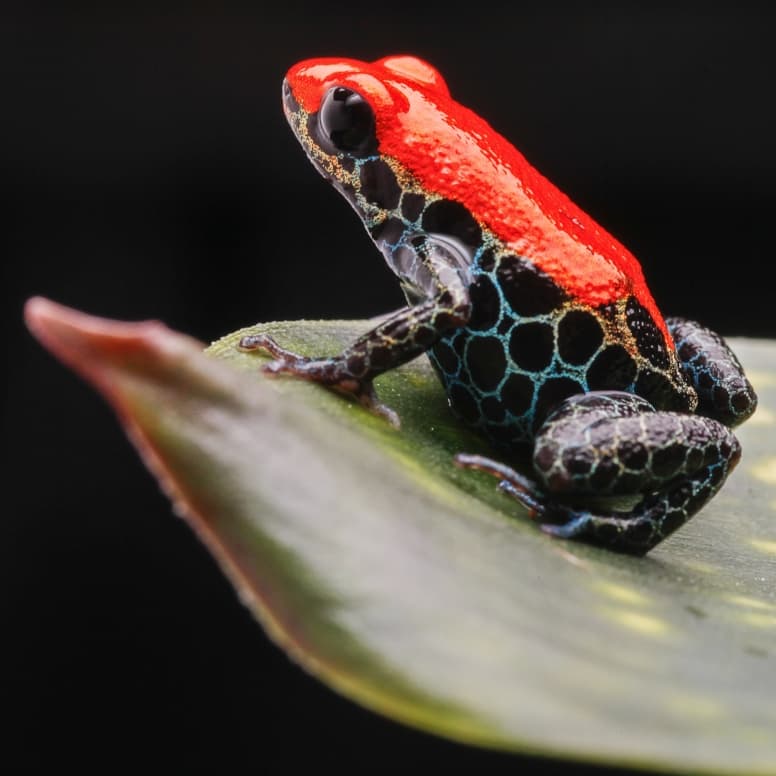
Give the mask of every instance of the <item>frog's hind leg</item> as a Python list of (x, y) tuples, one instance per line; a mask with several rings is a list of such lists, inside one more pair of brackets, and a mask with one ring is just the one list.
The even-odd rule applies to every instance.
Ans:
[[(489, 471), (502, 479), (502, 489), (519, 499), (542, 521), (542, 530), (558, 537), (580, 539), (626, 553), (643, 555), (684, 523), (715, 494), (740, 457), (740, 444), (729, 430), (717, 421), (697, 416), (657, 411), (646, 401), (635, 395), (615, 391), (590, 393), (568, 398), (544, 422), (536, 436), (533, 459), (538, 486), (515, 472), (483, 459), (476, 461), (464, 456), (460, 464)], [(601, 511), (579, 505), (597, 496), (641, 496), (632, 509)]]
[(757, 397), (737, 358), (721, 336), (694, 321), (674, 317), (665, 319), (671, 335), (674, 340), (681, 367), (686, 378), (695, 389), (699, 400), (697, 413), (717, 420), (729, 427), (737, 426), (753, 414), (757, 405)]

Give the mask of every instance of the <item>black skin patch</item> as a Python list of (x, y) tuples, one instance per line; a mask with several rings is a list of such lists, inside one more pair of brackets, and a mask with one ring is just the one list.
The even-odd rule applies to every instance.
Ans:
[(460, 361), (458, 356), (447, 342), (442, 341), (437, 343), (433, 348), (433, 352), (438, 361), (440, 366), (444, 372), (450, 375), (456, 374), (460, 366)]
[(462, 358), (464, 354), (467, 340), (468, 339), (465, 330), (460, 330), (455, 336), (452, 342), (453, 348), (456, 353)]
[(507, 365), (503, 345), (497, 337), (475, 337), (470, 340), (466, 354), (466, 362), (473, 381), (480, 390), (487, 391), (494, 390), (504, 377)]
[(355, 169), (355, 159), (347, 154), (342, 153), (338, 157), (339, 162), (342, 168), (347, 172), (352, 173)]
[(402, 216), (411, 222), (416, 221), (421, 214), (425, 205), (425, 198), (422, 194), (411, 192), (405, 192), (402, 197), (401, 202), (401, 210)]
[(567, 298), (565, 292), (546, 275), (531, 264), (512, 254), (501, 258), (497, 270), (497, 281), (504, 294), (506, 300), (517, 315), (530, 317), (550, 313), (558, 308)]
[(503, 403), (507, 410), (511, 412), (514, 416), (520, 416), (525, 414), (530, 408), (533, 401), (534, 393), (534, 381), (526, 375), (518, 373), (514, 373), (508, 377), (501, 389), (500, 394)]
[(591, 483), (596, 490), (603, 492), (609, 489), (612, 484), (618, 478), (619, 470), (614, 460), (602, 460), (596, 467), (590, 478)]
[[(587, 372), (588, 386), (590, 390), (620, 390), (625, 389), (632, 385), (637, 373), (637, 366), (625, 348), (620, 345), (610, 345), (603, 350), (596, 357)], [(644, 395), (638, 390), (639, 395)]]
[(473, 395), (469, 390), (457, 383), (451, 387), (449, 394), (449, 399), (451, 406), (458, 415), (465, 421), (471, 423), (475, 422), (480, 416), (479, 408)]
[(497, 328), (497, 333), (502, 336), (508, 334), (517, 321), (514, 318), (508, 315), (504, 315), (501, 319)]
[(583, 393), (584, 389), (580, 383), (572, 379), (564, 377), (547, 379), (542, 385), (537, 397), (534, 423), (535, 427), (541, 424), (549, 411), (555, 409), (562, 401), (570, 396)]
[(480, 256), (478, 260), (478, 265), (486, 272), (490, 272), (496, 267), (496, 255), (493, 248), (487, 248)]
[(560, 455), (564, 467), (571, 475), (585, 475), (591, 472), (596, 459), (596, 451), (592, 449), (578, 448), (566, 448)]
[(660, 373), (647, 370), (641, 372), (635, 386), (635, 392), (646, 399), (657, 409), (685, 412), (689, 409), (687, 402), (686, 394), (680, 394), (668, 378)]
[(469, 289), (472, 308), (471, 317), (468, 326), (474, 330), (487, 330), (494, 326), (501, 316), (501, 305), (499, 295), (492, 281), (488, 276), (479, 275)]
[(649, 461), (649, 455), (646, 447), (640, 440), (634, 440), (630, 443), (625, 441), (620, 452), (620, 460), (627, 469), (634, 471), (642, 471), (647, 465)]
[(514, 436), (514, 429), (508, 425), (495, 425), (488, 427), (487, 432), (489, 438), (496, 444), (503, 447), (511, 447)]
[(392, 210), (398, 206), (402, 191), (390, 166), (384, 161), (380, 159), (365, 161), (361, 166), (360, 173), (361, 192), (368, 202), (385, 209)]
[(422, 226), (425, 232), (446, 235), (458, 239), (466, 245), (475, 248), (479, 247), (482, 239), (482, 231), (480, 226), (465, 206), (458, 202), (451, 200), (442, 199), (433, 202), (428, 205), (423, 215)]
[(506, 412), (503, 405), (499, 400), (489, 395), (482, 400), (481, 405), (482, 413), (488, 421), (495, 423), (499, 423), (504, 420)]
[(370, 234), (374, 240), (382, 240), (388, 243), (393, 244), (397, 243), (404, 232), (405, 228), (403, 222), (399, 219), (394, 217), (390, 217), (372, 227)]
[(645, 308), (634, 298), (630, 297), (626, 304), (626, 322), (635, 339), (639, 351), (651, 364), (659, 369), (667, 369), (669, 365), (669, 355), (662, 332), (658, 328)]
[(683, 442), (670, 445), (653, 451), (651, 463), (651, 469), (654, 474), (660, 477), (669, 477), (675, 475), (685, 462), (686, 450), (686, 446)]
[(600, 323), (594, 314), (581, 310), (570, 310), (561, 319), (558, 325), (558, 337), (557, 344), (559, 355), (564, 362), (571, 365), (583, 365), (596, 353), (603, 341), (604, 333)]
[(538, 372), (549, 366), (552, 361), (554, 353), (554, 333), (552, 327), (546, 323), (532, 322), (515, 326), (510, 337), (509, 352), (513, 360), (518, 366), (527, 371)]

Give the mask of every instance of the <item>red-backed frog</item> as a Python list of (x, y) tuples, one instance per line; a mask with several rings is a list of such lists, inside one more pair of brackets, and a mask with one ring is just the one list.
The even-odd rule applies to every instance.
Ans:
[[(718, 335), (692, 321), (661, 316), (635, 257), (532, 167), (518, 151), (476, 114), (453, 100), (441, 75), (430, 65), (412, 56), (390, 56), (371, 63), (335, 58), (305, 60), (291, 68), (283, 84), (283, 107), (292, 129), (315, 167), (350, 202), (401, 284), (408, 303), (334, 358), (305, 358), (289, 352), (265, 335), (243, 337), (241, 348), (266, 350), (275, 358), (262, 369), (315, 381), (351, 394), (395, 423), (395, 414), (377, 401), (372, 380), (378, 375), (426, 352), (446, 391), (452, 411), (515, 461), (525, 459), (533, 472), (530, 478), (500, 461), (473, 455), (458, 454), (457, 464), (496, 474), (501, 488), (527, 506), (549, 535), (581, 539), (623, 552), (642, 555), (689, 519), (715, 494), (740, 457), (740, 445), (730, 428), (752, 415), (757, 399), (736, 357)], [(630, 495), (635, 504), (627, 509), (591, 508), (592, 497)]]

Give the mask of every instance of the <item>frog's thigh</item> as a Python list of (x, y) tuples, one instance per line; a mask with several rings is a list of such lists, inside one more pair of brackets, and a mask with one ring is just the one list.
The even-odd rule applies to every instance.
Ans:
[(635, 494), (652, 490), (678, 476), (687, 477), (715, 460), (729, 458), (737, 442), (731, 433), (716, 421), (692, 415), (657, 411), (645, 400), (635, 395), (617, 391), (601, 391), (570, 397), (549, 416), (536, 435), (533, 458), (534, 469), (544, 489), (554, 494), (607, 495)]
[(649, 550), (690, 518), (715, 494), (740, 456), (740, 446), (734, 435), (719, 422), (705, 417), (655, 411), (644, 399), (619, 392), (600, 392), (569, 398), (545, 421), (536, 438), (534, 465), (538, 478), (546, 491), (556, 498), (598, 495), (639, 494), (644, 495), (630, 511), (604, 514), (550, 504), (545, 511), (545, 518), (559, 518), (563, 525), (544, 524), (544, 531), (568, 538), (580, 538), (618, 550), (640, 554)]

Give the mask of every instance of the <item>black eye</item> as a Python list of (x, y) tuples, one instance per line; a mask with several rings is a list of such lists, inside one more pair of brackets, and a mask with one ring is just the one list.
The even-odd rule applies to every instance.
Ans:
[(343, 87), (334, 87), (324, 96), (319, 111), (319, 124), (323, 140), (328, 142), (336, 150), (361, 155), (367, 155), (376, 151), (375, 121), (373, 111), (361, 95)]

